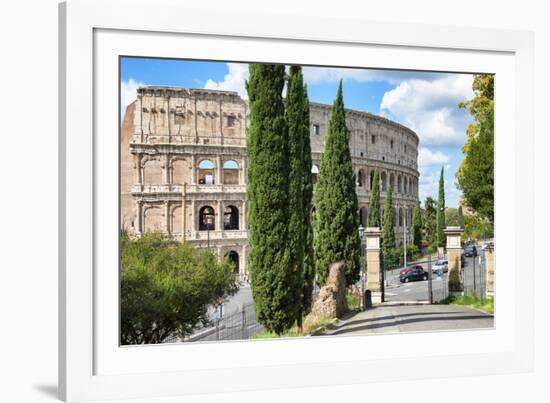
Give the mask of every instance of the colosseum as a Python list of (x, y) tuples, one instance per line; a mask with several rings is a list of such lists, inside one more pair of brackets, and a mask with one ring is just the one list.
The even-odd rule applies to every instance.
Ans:
[[(159, 231), (179, 240), (201, 247), (209, 247), (219, 255), (232, 259), (240, 276), (247, 276), (246, 171), (246, 151), (247, 103), (236, 92), (167, 87), (149, 86), (137, 89), (137, 99), (127, 107), (122, 126), (120, 142), (121, 174), (121, 226), (131, 234), (138, 234), (148, 231)], [(361, 111), (346, 110), (347, 126), (350, 132), (350, 147), (356, 178), (360, 222), (366, 226), (370, 193), (370, 182), (375, 168), (380, 172), (381, 204), (383, 208), (386, 189), (392, 186), (396, 240), (397, 244), (402, 245), (405, 231), (410, 234), (408, 227), (418, 195), (418, 135), (408, 128), (385, 118)], [(316, 181), (331, 109), (327, 104), (310, 103), (310, 113), (313, 183)]]

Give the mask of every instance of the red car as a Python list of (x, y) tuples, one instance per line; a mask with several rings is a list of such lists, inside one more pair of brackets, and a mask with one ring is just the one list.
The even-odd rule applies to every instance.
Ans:
[(407, 274), (411, 271), (416, 268), (423, 269), (423, 267), (419, 265), (411, 265), (411, 266), (401, 269), (399, 273), (400, 276), (403, 276)]

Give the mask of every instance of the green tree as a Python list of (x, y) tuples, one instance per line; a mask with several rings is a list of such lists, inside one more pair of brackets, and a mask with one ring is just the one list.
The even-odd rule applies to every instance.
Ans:
[(380, 193), (379, 174), (378, 170), (374, 170), (371, 182), (371, 195), (369, 204), (368, 227), (380, 227)]
[(446, 226), (445, 217), (445, 203), (444, 180), (444, 170), (442, 167), (439, 182), (439, 186), (437, 207), (436, 220), (437, 225), (436, 230), (436, 241), (438, 247), (445, 247), (446, 243), (446, 237), (444, 231)]
[(436, 245), (436, 213), (435, 200), (431, 197), (427, 197), (424, 204), (425, 209), (424, 228), (428, 245), (432, 246), (432, 247)]
[(421, 213), (420, 210), (420, 202), (421, 201), (417, 200), (413, 212), (412, 223), (413, 229), (412, 227), (413, 237), (413, 243), (417, 248), (419, 252), (422, 248), (422, 226), (423, 226)]
[(288, 132), (285, 120), (285, 112), (282, 92), (285, 81), (285, 65), (263, 64), (250, 64), (247, 86), (250, 110), (250, 122), (247, 134), (248, 181), (247, 188), (248, 213), (249, 269), (251, 277), (251, 285), (257, 318), (268, 330), (280, 334), (293, 325), (299, 313), (300, 300), (296, 298), (296, 273), (293, 272), (288, 244), (289, 228), (289, 179), (290, 173)]
[(393, 248), (394, 250), (396, 246), (394, 228), (394, 216), (392, 204), (392, 190), (390, 185), (387, 191), (385, 201), (384, 210), (383, 225), (381, 237), (381, 245), (383, 261), (386, 263), (386, 256), (389, 257)]
[(292, 266), (291, 270), (295, 275), (296, 288), (296, 301), (302, 300), (302, 306), (297, 318), (300, 327), (303, 312), (308, 312), (311, 306), (314, 275), (314, 267), (312, 259), (311, 210), (312, 190), (311, 169), (312, 163), (309, 130), (309, 102), (306, 88), (304, 84), (301, 67), (291, 65), (288, 78), (286, 102), (286, 120), (288, 129), (290, 168), (289, 195), (289, 235), (288, 240)]
[(458, 226), (461, 226), (459, 227), (464, 228), (464, 222), (463, 209), (461, 205), (460, 205), (457, 212), (458, 214)]
[(459, 221), (459, 216), (458, 209), (456, 208), (446, 208), (445, 217), (446, 221), (446, 225), (451, 226), (460, 226)]
[(324, 286), (328, 273), (329, 265), (343, 259), (346, 263), (346, 278), (347, 284), (353, 284), (358, 280), (360, 268), (359, 254), (360, 240), (358, 230), (359, 226), (358, 203), (355, 191), (355, 180), (349, 146), (349, 133), (346, 126), (344, 105), (342, 91), (342, 82), (340, 81), (336, 97), (331, 112), (328, 131), (325, 141), (325, 147), (321, 159), (319, 176), (316, 193), (316, 209), (314, 245), (318, 284)]
[(474, 76), (472, 87), (474, 91), (474, 98), (458, 105), (459, 107), (468, 109), (475, 121), (467, 129), (468, 138), (462, 150), (465, 156), (456, 174), (457, 184), (462, 191), (465, 204), (483, 217), (492, 223), (494, 219), (494, 75), (480, 74)]
[(120, 246), (121, 258), (121, 344), (144, 344), (161, 343), (172, 335), (183, 337), (190, 335), (199, 324), (209, 325), (207, 307), (221, 302), (227, 297), (237, 292), (238, 287), (232, 264), (227, 258), (220, 261), (210, 250), (194, 248), (186, 244), (174, 242), (156, 233), (147, 233), (134, 240), (130, 239), (126, 233), (122, 233)]

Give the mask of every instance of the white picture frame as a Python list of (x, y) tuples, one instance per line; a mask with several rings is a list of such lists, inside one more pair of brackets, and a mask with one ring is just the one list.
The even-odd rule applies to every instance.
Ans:
[[(403, 380), (439, 376), (428, 369), (435, 366), (441, 376), (478, 375), (532, 371), (534, 358), (533, 247), (534, 176), (533, 161), (533, 35), (527, 32), (344, 20), (289, 16), (284, 18), (284, 33), (276, 16), (239, 12), (222, 14), (213, 9), (207, 17), (200, 11), (169, 0), (145, 1), (72, 0), (60, 5), (60, 73), (59, 196), (60, 209), (59, 270), (59, 387), (61, 398), (68, 401), (147, 397)], [(499, 272), (495, 330), (447, 333), (370, 336), (177, 345), (119, 347), (116, 340), (118, 271), (113, 268), (118, 240), (117, 191), (118, 158), (112, 142), (118, 142), (118, 74), (113, 69), (118, 54), (224, 60), (287, 62), (364, 67), (495, 73), (496, 184), (495, 247)], [(438, 341), (429, 352), (407, 353), (380, 347), (394, 344), (398, 342)]]

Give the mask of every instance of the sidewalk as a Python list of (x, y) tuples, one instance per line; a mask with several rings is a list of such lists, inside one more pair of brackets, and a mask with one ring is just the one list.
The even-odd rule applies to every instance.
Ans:
[(406, 332), (431, 331), (490, 328), (494, 328), (494, 316), (466, 307), (451, 305), (405, 305), (387, 306), (381, 305), (356, 314), (349, 318), (342, 320), (333, 328), (327, 331), (322, 335), (359, 335)]

